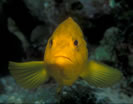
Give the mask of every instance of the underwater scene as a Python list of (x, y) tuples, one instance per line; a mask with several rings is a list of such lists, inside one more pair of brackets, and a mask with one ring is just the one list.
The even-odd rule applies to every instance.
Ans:
[(0, 103), (3, 104), (133, 104), (133, 0), (0, 0), (0, 30), (2, 46), (1, 53), (2, 51), (0, 74)]

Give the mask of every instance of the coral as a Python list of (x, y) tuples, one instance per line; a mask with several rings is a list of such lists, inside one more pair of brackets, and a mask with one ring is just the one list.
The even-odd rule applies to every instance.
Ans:
[(96, 98), (94, 93), (92, 93), (96, 90), (95, 89), (88, 86), (88, 83), (82, 80), (78, 80), (77, 82), (70, 87), (64, 87), (62, 94), (61, 92), (61, 97), (59, 102), (61, 103), (59, 104), (65, 104), (63, 103), (67, 104), (73, 102), (75, 104), (89, 104), (87, 103), (95, 104), (95, 102)]
[(123, 39), (122, 33), (119, 32), (121, 31), (117, 28), (115, 27), (111, 27), (105, 31), (103, 39), (100, 41), (100, 45), (95, 49), (94, 53), (91, 54), (90, 59), (92, 59), (100, 61), (110, 61), (115, 62), (116, 60), (116, 55), (115, 50), (114, 50), (118, 43), (119, 44)]
[(75, 0), (59, 0), (61, 1), (55, 0), (24, 0), (25, 3), (29, 9), (31, 11), (32, 15), (37, 16), (37, 18), (44, 22), (47, 22), (53, 25), (57, 25), (60, 21), (60, 20), (64, 20), (66, 17), (66, 15), (71, 16), (71, 15), (75, 16), (74, 15), (78, 17), (78, 16), (82, 15), (82, 17), (92, 18), (96, 13), (101, 13), (105, 14), (109, 12), (110, 10), (109, 3), (104, 0), (77, 0), (79, 1)]
[(26, 52), (27, 51), (29, 47), (29, 43), (25, 36), (19, 29), (16, 25), (15, 21), (13, 19), (9, 18), (8, 19), (8, 30), (19, 39), (23, 46), (24, 51)]
[(37, 104), (44, 103), (48, 104), (53, 103), (58, 104), (58, 103), (62, 104), (66, 103), (70, 103), (72, 102), (76, 104), (80, 104), (82, 103), (86, 104), (91, 102), (92, 104), (95, 103), (95, 98), (96, 100), (94, 93), (93, 95), (94, 89), (94, 88), (89, 87), (87, 83), (87, 82), (79, 80), (73, 85), (70, 87), (64, 87), (64, 88), (60, 94), (61, 95), (57, 95), (56, 90), (57, 85), (54, 83), (47, 83), (44, 85), (43, 85), (36, 89), (32, 89), (30, 90), (24, 89), (17, 85), (16, 84), (15, 80), (11, 77), (7, 77), (0, 79), (1, 84), (2, 84), (5, 91), (0, 93), (0, 103), (4, 102), (7, 103), (23, 104), (24, 103), (32, 103)]
[[(4, 90), (5, 91), (0, 93), (0, 103), (4, 102), (7, 103), (13, 103), (17, 104), (30, 103), (38, 104), (43, 103), (47, 103), (64, 104), (73, 102), (75, 104), (82, 104), (82, 103), (86, 104), (90, 103), (95, 104), (104, 104), (109, 103), (107, 104), (118, 103), (129, 103), (129, 104), (133, 102), (133, 98), (132, 93), (133, 91), (132, 86), (133, 82), (133, 78), (127, 83), (125, 83), (125, 79), (121, 80), (121, 82), (114, 86), (109, 88), (96, 88), (92, 86), (89, 86), (88, 83), (82, 80), (79, 80), (74, 84), (70, 87), (64, 87), (64, 88), (60, 94), (61, 95), (57, 95), (56, 93), (56, 89), (57, 85), (54, 83), (47, 83), (44, 85), (43, 85), (36, 89), (30, 90), (24, 89), (18, 86), (12, 77), (5, 77), (0, 80), (0, 81), (3, 86)], [(129, 85), (128, 89), (127, 86), (127, 85)], [(131, 92), (130, 94), (128, 93)]]
[(50, 33), (49, 34), (50, 30), (50, 29), (48, 25), (39, 25), (35, 27), (32, 32), (30, 38), (30, 40), (32, 43), (33, 48), (40, 48), (38, 50), (43, 53), (44, 53), (44, 49), (47, 43), (47, 41), (49, 37)]
[[(79, 104), (83, 103), (104, 104), (111, 104), (122, 103), (129, 104), (133, 102), (133, 39), (133, 18), (132, 1), (121, 0), (115, 1), (117, 0), (18, 0), (0, 0), (0, 28), (1, 40), (3, 41), (3, 36), (6, 36), (5, 41), (6, 43), (7, 39), (11, 39), (6, 47), (4, 43), (2, 45), (10, 50), (9, 54), (4, 54), (8, 51), (5, 49), (3, 56), (9, 56), (5, 63), (0, 65), (5, 65), (6, 69), (2, 67), (1, 69), (7, 72), (8, 61), (16, 61), (39, 60), (43, 60), (44, 51), (48, 38), (52, 33), (57, 25), (62, 21), (69, 16), (72, 16), (77, 23), (80, 24), (85, 36), (85, 38), (90, 47), (88, 48), (90, 55), (89, 59), (114, 63), (117, 68), (123, 72), (123, 78), (120, 83), (109, 88), (97, 88), (88, 85), (88, 83), (80, 79), (73, 84), (73, 85), (69, 87), (65, 87), (59, 95), (56, 94), (56, 89), (57, 85), (53, 82), (48, 82), (36, 89), (28, 90), (24, 89), (17, 85), (14, 79), (10, 76), (6, 76), (0, 79), (0, 103), (10, 103), (21, 104), (26, 103), (45, 104), (53, 103), (57, 104), (68, 103), (74, 103)], [(23, 55), (23, 51), (28, 56)], [(3, 72), (1, 70), (0, 77)], [(21, 48), (21, 43), (23, 49), (18, 49)], [(5, 58), (0, 60), (5, 61)], [(1, 51), (4, 51), (3, 47)]]
[(11, 77), (5, 77), (7, 78), (3, 78), (0, 80), (3, 86), (3, 87), (5, 90), (4, 92), (0, 93), (0, 103), (13, 103), (17, 104), (20, 103), (18, 104), (27, 103), (36, 103), (34, 104), (43, 103), (55, 103), (57, 102), (55, 98), (56, 90), (55, 91), (56, 85), (54, 84), (45, 85), (45, 87), (41, 86), (38, 89), (28, 90), (22, 88), (17, 85), (16, 84), (15, 80)]
[[(96, 101), (98, 102), (102, 100), (106, 100), (108, 103), (109, 104), (132, 104), (133, 100), (133, 98), (132, 93), (130, 96), (129, 92), (133, 93), (131, 92), (133, 92), (132, 86), (128, 87), (130, 86), (127, 87), (128, 83), (125, 82), (126, 79), (123, 79), (119, 85), (114, 86), (110, 88), (107, 88), (99, 89), (99, 92), (98, 89), (95, 93), (95, 95), (97, 99)], [(133, 83), (133, 80), (131, 80), (130, 84)], [(122, 88), (119, 86), (123, 86)], [(125, 90), (126, 89), (128, 90)]]

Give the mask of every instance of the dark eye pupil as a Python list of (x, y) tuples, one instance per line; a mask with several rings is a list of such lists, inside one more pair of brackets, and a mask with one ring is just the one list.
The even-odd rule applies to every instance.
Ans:
[(79, 45), (78, 44), (78, 40), (75, 40), (74, 43), (75, 46)]
[(51, 38), (50, 42), (50, 46), (52, 46), (53, 42)]

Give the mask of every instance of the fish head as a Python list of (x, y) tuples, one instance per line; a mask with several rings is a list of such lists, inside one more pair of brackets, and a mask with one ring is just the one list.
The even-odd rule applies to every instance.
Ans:
[[(82, 32), (78, 24), (70, 17), (67, 19), (59, 25), (53, 33), (53, 35), (49, 38), (45, 51), (44, 57), (44, 61), (47, 65), (51, 75), (56, 77), (61, 76), (63, 77), (66, 76), (66, 79), (72, 79), (72, 78), (76, 79), (81, 72), (83, 68), (85, 63), (87, 62), (88, 58), (88, 52), (86, 42), (84, 39), (83, 33)], [(58, 78), (59, 80), (61, 77)]]

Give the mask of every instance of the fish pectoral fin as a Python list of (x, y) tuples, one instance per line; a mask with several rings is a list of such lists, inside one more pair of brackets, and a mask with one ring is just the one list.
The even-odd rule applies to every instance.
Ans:
[(15, 79), (17, 83), (21, 85), (22, 87), (27, 88), (35, 88), (39, 86), (41, 84), (45, 82), (48, 78), (48, 74), (43, 61), (37, 61), (25, 62), (21, 63), (11, 62), (10, 60), (8, 68), (10, 72)]
[(107, 87), (111, 86), (119, 81), (122, 77), (122, 73), (118, 70), (109, 66), (106, 65), (95, 61), (89, 61), (87, 67), (83, 73), (82, 72), (80, 76), (88, 82), (88, 83), (97, 87)]

